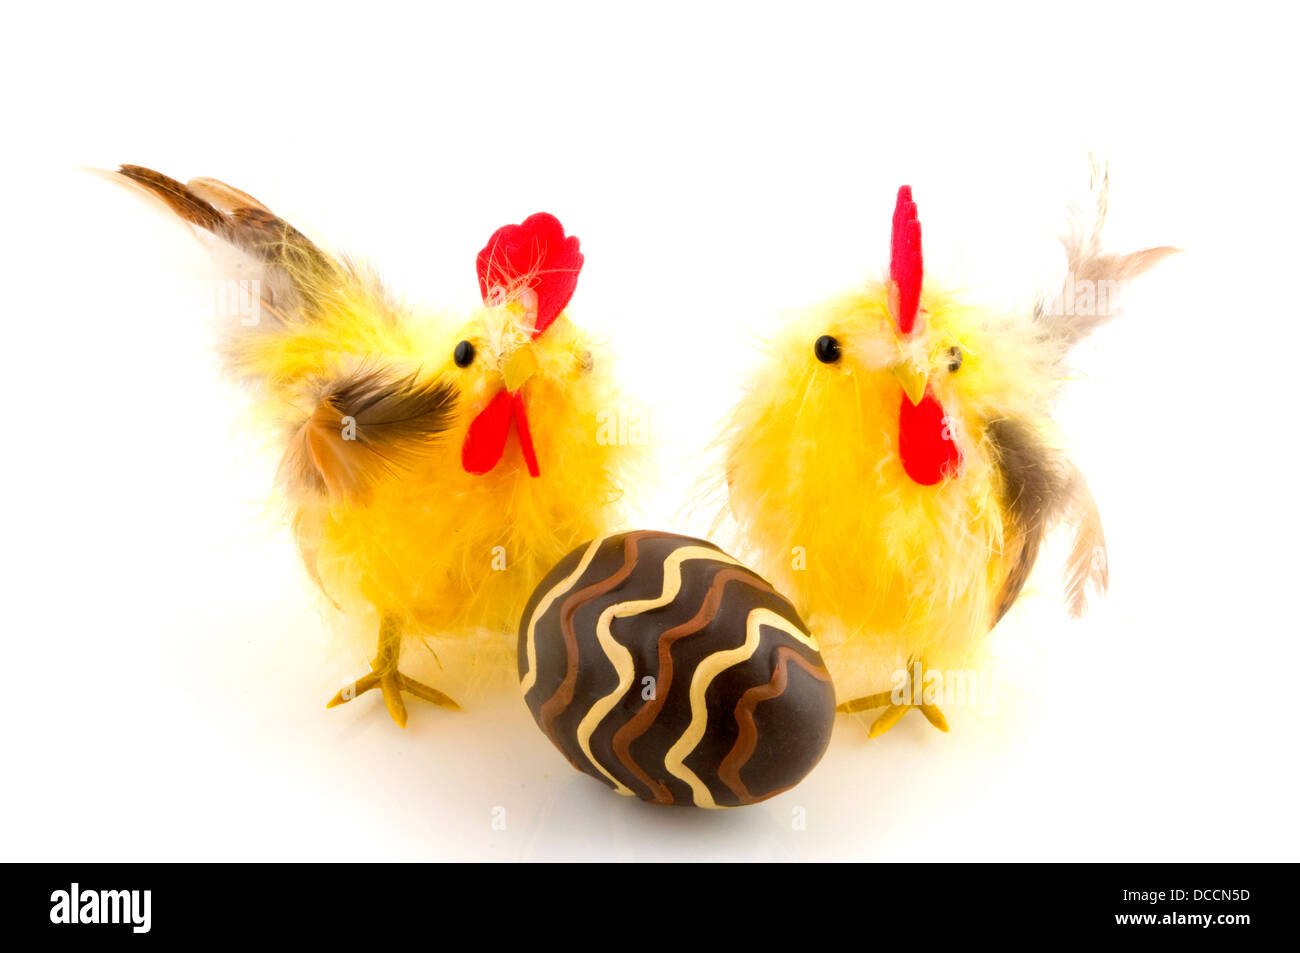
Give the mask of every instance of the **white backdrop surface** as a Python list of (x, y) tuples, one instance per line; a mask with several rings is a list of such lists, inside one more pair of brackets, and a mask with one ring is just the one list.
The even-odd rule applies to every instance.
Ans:
[[(1291, 699), (1296, 681), (1294, 434), (1296, 157), (1290, 33), (1267, 5), (1237, 4), (1230, 20), (1174, 4), (1002, 5), (981, 14), (963, 5), (649, 5), (626, 12), (595, 5), (288, 7), (234, 3), (192, 14), (145, 2), (124, 13), (99, 6), (21, 8), (0, 67), (6, 90), (4, 410), (0, 732), (0, 859), (88, 859), (1300, 859)], [(646, 527), (701, 530), (678, 513), (762, 328), (884, 266), (894, 189), (913, 185), (925, 227), (927, 267), (992, 303), (1022, 301), (1058, 264), (1065, 205), (1085, 184), (1090, 150), (1111, 162), (1111, 243), (1119, 251), (1170, 243), (1185, 249), (1134, 287), (1128, 315), (1078, 352), (1081, 374), (1059, 411), (1107, 522), (1113, 592), (1081, 623), (1066, 620), (1050, 559), (997, 639), (997, 714), (959, 714), (945, 737), (914, 717), (870, 744), (862, 721), (841, 717), (826, 761), (796, 790), (742, 812), (665, 811), (617, 797), (569, 768), (510, 697), (456, 716), (414, 703), (408, 730), (396, 730), (373, 697), (327, 713), (322, 704), (364, 661), (324, 650), (321, 618), (290, 541), (263, 511), (275, 466), (239, 428), (239, 399), (218, 380), (190, 283), (201, 256), (179, 227), (77, 167), (140, 162), (181, 178), (215, 175), (255, 194), (308, 233), (370, 259), (407, 299), (459, 307), (474, 303), (473, 255), (494, 227), (548, 209), (582, 240), (587, 262), (571, 314), (611, 340), (627, 388), (656, 407), (660, 483), (641, 508)]]

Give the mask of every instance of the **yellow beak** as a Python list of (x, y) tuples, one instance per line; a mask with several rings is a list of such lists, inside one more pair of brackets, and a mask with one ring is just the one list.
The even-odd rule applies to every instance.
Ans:
[(512, 392), (518, 391), (537, 369), (537, 362), (535, 353), (530, 345), (525, 344), (517, 347), (507, 355), (502, 367), (502, 371), (506, 388)]
[(918, 405), (924, 396), (928, 381), (925, 370), (910, 360), (905, 358), (892, 365), (890, 369), (897, 379), (908, 398), (913, 405)]

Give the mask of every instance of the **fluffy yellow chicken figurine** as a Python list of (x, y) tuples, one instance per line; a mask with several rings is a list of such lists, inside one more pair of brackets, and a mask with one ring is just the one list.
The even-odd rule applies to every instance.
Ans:
[(608, 363), (565, 313), (583, 263), (578, 241), (547, 213), (498, 230), (476, 258), (484, 306), (459, 319), (410, 313), (392, 300), (368, 270), (330, 256), (252, 197), (213, 179), (182, 183), (148, 169), (127, 164), (116, 174), (163, 200), (171, 210), (258, 269), (258, 320), (233, 323), (225, 341), (229, 370), (254, 390), (257, 413), (284, 446), (281, 478), (296, 539), (309, 572), (332, 602), (360, 622), (379, 643), (369, 672), (329, 701), (331, 707), (377, 688), (398, 726), (407, 722), (403, 692), (448, 708), (459, 707), (444, 691), (415, 680), (398, 668), (404, 645), (427, 639), (500, 641), (499, 659), (513, 665), (513, 632), (524, 604), (539, 579), (567, 550), (616, 524), (631, 449), (602, 437), (602, 414), (619, 405)]
[(882, 734), (915, 706), (941, 731), (948, 728), (928, 672), (969, 671), (982, 664), (985, 637), (1019, 597), (1049, 529), (1063, 523), (1074, 536), (1064, 581), (1072, 613), (1083, 611), (1087, 589), (1107, 587), (1104, 537), (1098, 511), (1082, 475), (1060, 450), (1051, 415), (1071, 347), (1114, 314), (1118, 285), (1144, 272), (1174, 249), (1161, 247), (1120, 256), (1102, 252), (1099, 236), (1106, 205), (1106, 176), (1096, 170), (1097, 214), (1090, 226), (1078, 221), (1065, 241), (1070, 278), (1063, 298), (1017, 314), (986, 310), (922, 279), (921, 231), (909, 186), (897, 192), (888, 276), (809, 310), (769, 343), (753, 382), (732, 414), (724, 439), (730, 509), (768, 578), (793, 598), (820, 638), (846, 712), (883, 708), (869, 734)]

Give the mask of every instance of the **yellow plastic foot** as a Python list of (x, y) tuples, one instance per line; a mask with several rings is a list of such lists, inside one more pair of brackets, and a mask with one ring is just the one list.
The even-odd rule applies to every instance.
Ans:
[(868, 730), (868, 739), (877, 738), (893, 728), (910, 709), (917, 708), (932, 726), (943, 732), (947, 732), (949, 728), (946, 718), (937, 706), (923, 701), (916, 702), (914, 698), (913, 681), (913, 665), (909, 662), (907, 686), (902, 696), (910, 701), (896, 702), (892, 691), (882, 692), (848, 701), (838, 706), (837, 711), (844, 713), (854, 713), (881, 708), (885, 709), (872, 723)]
[(389, 715), (398, 726), (404, 728), (407, 721), (407, 711), (401, 695), (403, 691), (445, 708), (460, 710), (460, 706), (443, 692), (400, 673), (397, 667), (400, 650), (401, 635), (398, 623), (389, 617), (385, 617), (380, 628), (378, 653), (371, 663), (371, 671), (340, 691), (325, 706), (331, 708), (347, 702), (376, 687), (380, 689)]

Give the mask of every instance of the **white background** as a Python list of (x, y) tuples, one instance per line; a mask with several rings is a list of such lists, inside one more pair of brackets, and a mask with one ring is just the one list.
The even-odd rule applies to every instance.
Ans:
[[(1297, 682), (1294, 375), (1296, 371), (1294, 26), (1249, 3), (1212, 16), (1193, 5), (1085, 4), (1022, 7), (648, 4), (634, 10), (560, 4), (419, 9), (413, 4), (281, 9), (230, 2), (196, 11), (148, 4), (11, 9), (0, 64), (5, 108), (3, 514), (0, 859), (492, 859), (1300, 859), (1292, 698)], [(414, 704), (409, 729), (398, 732), (372, 697), (328, 713), (322, 704), (364, 661), (323, 650), (322, 620), (287, 537), (262, 511), (275, 466), (238, 427), (239, 400), (217, 380), (191, 284), (201, 256), (182, 228), (76, 167), (141, 162), (182, 178), (212, 174), (250, 191), (313, 236), (370, 258), (411, 301), (470, 307), (476, 295), (472, 256), (495, 226), (549, 209), (581, 238), (588, 261), (570, 313), (612, 341), (629, 391), (657, 405), (661, 485), (644, 501), (644, 526), (700, 529), (677, 515), (762, 327), (883, 267), (895, 187), (913, 184), (925, 228), (927, 267), (992, 303), (1022, 303), (1062, 262), (1053, 238), (1086, 181), (1089, 151), (1109, 159), (1113, 184), (1109, 240), (1118, 251), (1169, 243), (1184, 248), (1135, 287), (1128, 315), (1078, 352), (1081, 377), (1059, 411), (1103, 511), (1111, 547), (1112, 595), (1081, 623), (1066, 622), (1051, 559), (998, 636), (998, 713), (957, 716), (947, 737), (912, 716), (885, 738), (867, 744), (864, 723), (841, 717), (826, 761), (795, 791), (741, 812), (662, 810), (618, 797), (566, 766), (511, 697), (458, 716)]]

